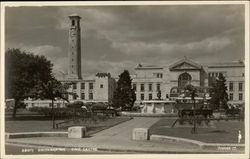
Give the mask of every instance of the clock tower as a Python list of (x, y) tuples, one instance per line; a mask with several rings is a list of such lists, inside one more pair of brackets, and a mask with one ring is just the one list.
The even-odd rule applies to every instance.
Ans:
[(68, 80), (77, 80), (82, 79), (81, 72), (81, 38), (80, 21), (81, 17), (75, 14), (69, 16), (70, 21), (69, 36), (69, 40), (68, 59)]

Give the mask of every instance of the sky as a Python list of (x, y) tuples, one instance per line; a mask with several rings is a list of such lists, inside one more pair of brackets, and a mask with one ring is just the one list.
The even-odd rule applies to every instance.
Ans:
[(132, 75), (134, 70), (139, 63), (143, 65), (156, 65), (167, 66), (185, 57), (201, 64), (236, 61), (244, 59), (244, 5), (191, 5), (151, 6), (141, 5), (139, 6), (75, 6), (13, 7), (7, 7), (5, 14), (5, 48), (20, 48), (21, 50), (31, 52), (38, 55), (45, 55), (53, 64), (54, 73), (67, 73), (68, 33), (70, 23), (68, 16), (75, 13), (82, 17), (81, 22), (82, 71), (83, 76), (89, 76), (94, 75), (98, 72), (110, 72), (112, 76), (117, 76), (125, 69), (129, 70)]

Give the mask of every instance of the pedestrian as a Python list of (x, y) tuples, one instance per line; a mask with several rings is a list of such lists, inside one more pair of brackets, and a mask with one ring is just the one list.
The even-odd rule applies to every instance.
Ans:
[(239, 129), (238, 139), (238, 143), (240, 143), (242, 138), (241, 131)]

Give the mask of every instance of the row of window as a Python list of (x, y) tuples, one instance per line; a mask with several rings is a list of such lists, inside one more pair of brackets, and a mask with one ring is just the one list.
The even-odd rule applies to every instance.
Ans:
[[(93, 83), (89, 83), (89, 89), (92, 90), (93, 88)], [(85, 83), (81, 83), (81, 89), (85, 89)], [(77, 89), (77, 84), (75, 82), (73, 85), (73, 89)], [(103, 88), (103, 85), (100, 85), (100, 88)]]
[[(208, 75), (210, 77), (218, 77), (220, 73), (221, 74), (224, 76), (227, 74), (224, 72), (209, 72)], [(244, 73), (243, 72), (241, 76), (244, 77)]]
[(163, 74), (161, 73), (156, 73), (153, 75), (157, 78), (162, 78), (163, 76)]
[[(235, 94), (231, 93), (229, 95), (229, 100), (232, 100), (230, 101), (234, 100), (234, 95)], [(239, 93), (238, 96), (238, 100), (243, 100), (243, 93)]]
[[(148, 96), (148, 100), (152, 100), (153, 98), (153, 97), (152, 93), (149, 93)], [(140, 100), (144, 100), (145, 99), (145, 95), (143, 94), (144, 93), (140, 94)], [(169, 98), (168, 94), (166, 94), (166, 98)]]
[[(89, 100), (93, 100), (93, 93), (89, 93)], [(81, 99), (84, 100), (85, 100), (85, 93), (81, 93)], [(75, 96), (73, 96), (73, 99), (76, 100), (78, 98)]]
[[(234, 91), (234, 83), (233, 82), (229, 82), (229, 91)], [(243, 84), (244, 83), (240, 82), (238, 84), (238, 91), (243, 91)]]
[[(140, 84), (140, 91), (143, 92), (145, 91), (145, 84)], [(148, 91), (153, 91), (153, 84), (151, 83), (149, 84), (148, 85)], [(161, 87), (160, 84), (156, 84), (156, 91), (160, 91)], [(137, 86), (134, 82), (133, 87), (133, 88), (136, 92), (137, 90)]]
[[(152, 100), (152, 94), (148, 94), (148, 100)], [(144, 94), (141, 94), (140, 98), (142, 98), (139, 100), (144, 100), (145, 98), (144, 99)]]
[(207, 76), (212, 77), (218, 77), (220, 73), (221, 74), (224, 76), (225, 76), (225, 72), (211, 72), (207, 74), (209, 75)]

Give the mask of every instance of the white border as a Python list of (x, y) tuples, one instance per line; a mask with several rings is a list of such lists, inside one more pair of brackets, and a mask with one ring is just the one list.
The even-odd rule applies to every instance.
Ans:
[[(1, 90), (0, 98), (1, 102), (1, 119), (0, 126), (1, 124), (0, 139), (1, 143), (0, 148), (1, 158), (34, 158), (84, 158), (118, 158), (141, 158), (146, 159), (157, 158), (161, 159), (172, 158), (172, 159), (183, 158), (187, 159), (190, 158), (217, 158), (240, 159), (244, 159), (249, 158), (249, 1), (143, 1), (145, 2), (139, 1), (99, 1), (92, 2), (88, 1), (82, 2), (76, 1), (78, 2), (72, 1), (74, 2), (1, 2), (1, 59), (1, 67), (0, 65), (1, 73), (1, 84), (0, 82)], [(5, 155), (4, 145), (5, 141), (4, 136), (4, 89), (4, 52), (5, 36), (4, 27), (5, 7), (31, 6), (105, 6), (110, 5), (114, 6), (121, 5), (224, 5), (226, 4), (241, 4), (245, 5), (245, 109), (245, 143), (246, 147), (245, 154), (197, 154), (193, 155), (189, 154), (166, 154), (142, 155), (88, 155)]]

